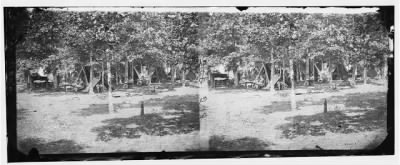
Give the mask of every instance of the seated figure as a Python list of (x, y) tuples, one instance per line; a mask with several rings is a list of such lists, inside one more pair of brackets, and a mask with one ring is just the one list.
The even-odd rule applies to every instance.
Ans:
[(258, 77), (260, 78), (256, 79), (255, 83), (254, 81), (255, 87), (256, 88), (258, 89), (263, 87), (265, 83), (265, 81), (263, 77)]

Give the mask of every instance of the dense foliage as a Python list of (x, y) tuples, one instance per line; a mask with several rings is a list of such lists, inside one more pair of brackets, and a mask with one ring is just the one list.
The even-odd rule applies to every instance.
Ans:
[[(377, 13), (352, 14), (326, 14), (276, 13), (255, 14), (229, 13), (151, 13), (137, 12), (133, 13), (111, 12), (81, 12), (61, 11), (46, 9), (35, 9), (29, 12), (29, 19), (24, 41), (17, 46), (17, 69), (21, 72), (41, 66), (46, 67), (49, 73), (60, 75), (78, 71), (83, 67), (90, 67), (90, 75), (95, 75), (105, 71), (103, 65), (106, 61), (111, 62), (111, 71), (117, 74), (113, 78), (128, 82), (129, 75), (142, 74), (143, 66), (147, 67), (149, 71), (148, 75), (151, 79), (152, 75), (157, 69), (172, 77), (174, 82), (177, 71), (181, 71), (183, 79), (187, 73), (192, 72), (198, 76), (199, 64), (199, 58), (206, 59), (209, 66), (223, 64), (236, 75), (256, 67), (255, 63), (270, 64), (269, 71), (278, 66), (285, 72), (289, 59), (294, 60), (299, 75), (309, 74), (310, 68), (317, 67), (320, 76), (325, 71), (332, 73), (338, 65), (343, 65), (348, 72), (358, 66), (371, 69), (383, 70), (385, 66), (385, 58), (389, 52), (388, 47), (387, 31), (381, 24)], [(307, 65), (308, 71), (304, 71), (306, 63)], [(122, 77), (119, 72), (126, 73)], [(311, 59), (314, 64), (308, 64)]]

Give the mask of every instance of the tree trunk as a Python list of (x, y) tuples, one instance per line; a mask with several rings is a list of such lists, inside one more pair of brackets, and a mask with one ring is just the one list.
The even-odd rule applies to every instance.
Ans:
[(132, 83), (132, 87), (135, 85), (134, 78), (135, 73), (134, 68), (134, 64), (132, 60), (131, 65), (131, 69)]
[(120, 86), (122, 83), (123, 85), (123, 77), (124, 75), (120, 72), (122, 72), (122, 68), (119, 62), (118, 65), (118, 74), (119, 80), (118, 78)]
[(186, 80), (185, 77), (186, 79), (185, 74), (186, 76), (185, 70), (182, 69), (181, 73), (182, 87), (185, 87), (185, 82)]
[(102, 93), (105, 88), (105, 84), (104, 80), (105, 82), (104, 73), (104, 64), (102, 61), (102, 74), (101, 72), (102, 76), (101, 74), (102, 80), (101, 79), (102, 83)]
[(332, 68), (331, 70), (332, 65), (330, 60), (329, 59), (327, 70), (329, 75), (328, 78), (329, 83), (332, 83), (332, 73), (334, 72), (331, 72)]
[(116, 62), (116, 68), (115, 73), (116, 81), (116, 85), (119, 85), (120, 83), (120, 75), (119, 71), (120, 73), (120, 68), (118, 62)]
[(367, 84), (367, 67), (366, 63), (364, 63), (363, 72), (363, 79), (364, 85)]
[(357, 73), (358, 65), (356, 64), (354, 64), (352, 78), (354, 82), (356, 81)]
[(50, 74), (53, 74), (53, 88), (56, 89), (58, 88), (57, 74), (57, 70), (55, 70)]
[(313, 82), (315, 79), (316, 78), (314, 64), (315, 66), (314, 62), (314, 59), (312, 59), (312, 66), (313, 64), (312, 71), (312, 76), (313, 80), (312, 78)]
[(296, 65), (296, 81), (301, 81), (300, 76), (300, 70), (299, 72), (300, 68), (299, 65)]
[[(209, 67), (208, 65), (207, 70), (207, 76), (208, 80), (207, 78), (207, 83), (209, 87), (213, 88), (212, 84), (213, 86), (213, 79), (210, 68)], [(235, 77), (235, 72), (234, 75)]]
[(155, 70), (150, 73), (149, 73), (150, 67), (146, 67), (149, 68), (148, 70), (147, 68), (147, 73), (146, 74), (149, 79), (148, 87), (149, 86), (150, 86), (152, 82), (152, 76), (155, 72)]
[(84, 67), (82, 67), (82, 71), (84, 76), (84, 80), (86, 85), (90, 85), (89, 84), (87, 77), (86, 72)]
[(27, 72), (29, 72), (27, 76), (27, 87), (29, 90), (32, 86), (32, 82), (31, 78), (30, 71)]
[(269, 81), (270, 81), (267, 70), (266, 65), (267, 64), (263, 64), (264, 71), (266, 79), (265, 81), (265, 85), (266, 87)]
[[(234, 86), (237, 87), (239, 86), (239, 70), (236, 68), (234, 71)], [(215, 89), (214, 83), (215, 84), (214, 80), (212, 81), (212, 85)], [(213, 77), (211, 78), (214, 79)]]
[(109, 113), (113, 113), (114, 111), (114, 109), (112, 101), (112, 90), (111, 75), (111, 69), (110, 62), (111, 61), (107, 60), (107, 74), (108, 90), (108, 109)]
[(129, 64), (127, 60), (125, 63), (125, 72), (124, 83), (127, 84), (128, 84), (128, 83), (129, 71), (128, 73), (129, 69)]
[(292, 111), (296, 110), (295, 92), (295, 88), (294, 75), (293, 60), (294, 59), (290, 59), (290, 71), (291, 87), (291, 109)]
[(307, 55), (306, 62), (306, 72), (305, 77), (306, 81), (305, 85), (308, 86), (309, 86), (310, 81), (309, 70), (309, 58)]
[(284, 83), (286, 83), (286, 79), (285, 76), (286, 78), (285, 73), (285, 60), (282, 61), (283, 68), (282, 79)]
[(65, 71), (63, 75), (64, 79), (64, 84), (65, 92), (67, 92), (67, 84), (66, 75)]
[(172, 75), (171, 81), (170, 90), (174, 89), (175, 85), (176, 73), (176, 67), (174, 66), (171, 67), (172, 73), (171, 77)]
[(302, 69), (300, 63), (298, 67), (299, 69), (299, 75), (300, 81), (301, 81), (305, 80), (303, 78), (303, 73), (301, 69)]
[(93, 89), (94, 84), (93, 83), (93, 70), (92, 57), (93, 53), (92, 55), (92, 51), (90, 51), (90, 72), (89, 77), (90, 75), (89, 79), (90, 77), (89, 88), (89, 94), (94, 94)]
[(30, 74), (30, 70), (28, 69), (24, 71), (25, 82), (26, 84), (27, 89), (29, 89), (31, 85), (30, 84), (31, 77)]
[(275, 68), (274, 64), (273, 51), (274, 51), (272, 47), (270, 54), (271, 58), (271, 76), (270, 87), (270, 91), (275, 91), (274, 86), (276, 86), (272, 83), (274, 83), (273, 80), (275, 76)]
[(117, 68), (115, 68), (114, 76), (116, 87), (118, 84), (118, 79)]

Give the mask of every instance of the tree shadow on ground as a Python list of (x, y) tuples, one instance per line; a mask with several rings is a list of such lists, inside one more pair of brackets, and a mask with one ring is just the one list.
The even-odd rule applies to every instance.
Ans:
[[(186, 108), (186, 107), (190, 107), (199, 106), (198, 103), (199, 96), (197, 95), (184, 95), (182, 96), (166, 96), (162, 98), (152, 98), (143, 101), (144, 107), (145, 109), (155, 107), (162, 107), (162, 109), (167, 110), (182, 110)], [(118, 103), (114, 103), (114, 109), (118, 110), (120, 109), (135, 108), (139, 108), (141, 107), (141, 103), (137, 104), (138, 103), (129, 103), (125, 101), (124, 102)]]
[(107, 114), (109, 113), (108, 108), (108, 104), (90, 104), (88, 108), (84, 108), (79, 111), (75, 111), (71, 113), (75, 113), (82, 116), (89, 116), (99, 114)]
[(19, 108), (18, 110), (17, 108), (17, 120), (22, 120), (26, 119), (26, 118), (28, 115), (30, 110), (28, 109), (23, 108)]
[[(277, 128), (282, 130), (283, 137), (291, 139), (301, 135), (324, 136), (327, 132), (340, 133), (346, 133), (344, 134), (352, 133), (370, 131), (381, 128), (386, 128), (386, 120), (387, 118), (386, 109), (379, 109), (377, 110), (362, 110), (340, 111), (332, 111), (325, 113), (320, 113), (313, 115), (308, 116), (300, 115), (292, 117), (285, 118), (285, 120), (293, 121), (291, 123), (283, 124), (278, 126)], [(346, 115), (346, 111), (347, 112), (355, 113), (355, 115)]]
[(387, 92), (370, 92), (366, 93), (355, 93), (347, 94), (344, 96), (333, 96), (327, 100), (334, 104), (338, 104), (340, 103), (345, 104), (346, 107), (359, 107), (363, 109), (366, 108), (381, 109), (385, 109), (386, 111), (387, 103)]
[(207, 106), (206, 106), (202, 104), (198, 105), (200, 106), (199, 117), (201, 119), (206, 119), (208, 115), (207, 110), (208, 112), (208, 110)]
[[(387, 93), (385, 92), (369, 92), (367, 93), (350, 93), (343, 96), (334, 96), (327, 98), (326, 97), (328, 107), (337, 104), (344, 104), (346, 108), (347, 107), (358, 107), (361, 109), (369, 108), (376, 109), (386, 109), (387, 105), (387, 98), (386, 100)], [(306, 100), (298, 101), (296, 102), (298, 106), (313, 105), (324, 105), (325, 98), (318, 100)]]
[(24, 153), (28, 153), (32, 148), (36, 148), (39, 152), (41, 154), (47, 154), (76, 153), (80, 152), (83, 148), (84, 147), (71, 140), (61, 139), (62, 140), (52, 141), (49, 142), (43, 139), (39, 138), (35, 138), (29, 137), (31, 138), (27, 138), (20, 140), (22, 141), (18, 141), (19, 150), (23, 152)]
[[(371, 92), (367, 93), (353, 93), (342, 96), (333, 96), (327, 99), (327, 103), (328, 107), (337, 105), (338, 104), (344, 104), (343, 110), (328, 111), (327, 113), (320, 113), (308, 116), (302, 115), (287, 118), (285, 119), (293, 122), (278, 126), (278, 128), (282, 130), (283, 136), (287, 138), (294, 138), (300, 135), (304, 135), (321, 136), (325, 135), (327, 131), (337, 133), (348, 133), (368, 131), (381, 128), (386, 128), (387, 112), (386, 92)], [(310, 105), (324, 105), (324, 99), (317, 101), (308, 101), (309, 103), (303, 101), (297, 102), (299, 106)], [(359, 110), (347, 110), (351, 107), (357, 107)]]
[(261, 108), (256, 109), (256, 111), (267, 115), (276, 112), (284, 112), (291, 111), (291, 106), (290, 101), (273, 101), (271, 104), (271, 105), (264, 106)]
[(261, 89), (245, 88), (213, 88), (208, 90), (213, 91), (215, 92), (213, 93), (220, 94), (242, 94), (246, 92), (263, 91), (265, 92), (267, 90)]
[(51, 88), (42, 88), (38, 89), (25, 89), (17, 92), (20, 93), (29, 93), (34, 95), (35, 96), (40, 96), (38, 97), (47, 96), (59, 96), (74, 95), (78, 95), (87, 94), (87, 92), (81, 91), (77, 91), (69, 90), (67, 91), (63, 88), (59, 88), (55, 89)]
[(142, 116), (134, 116), (126, 118), (115, 118), (101, 121), (107, 125), (91, 129), (98, 134), (97, 140), (108, 141), (114, 138), (120, 138), (124, 137), (129, 138), (140, 138), (144, 134), (154, 136), (161, 136), (177, 134), (184, 134), (199, 130), (200, 128), (199, 108), (198, 99), (198, 95), (183, 95), (181, 96), (169, 96), (159, 99), (151, 99), (144, 101), (146, 105), (161, 106), (163, 110), (169, 110), (159, 114), (146, 114)]
[(215, 135), (210, 137), (209, 143), (210, 147), (210, 150), (215, 151), (239, 151), (260, 150), (264, 150), (268, 148), (270, 146), (275, 144), (272, 143), (263, 141), (257, 138), (251, 137), (246, 137), (238, 139), (233, 140), (229, 140), (227, 139), (223, 136), (217, 136)]

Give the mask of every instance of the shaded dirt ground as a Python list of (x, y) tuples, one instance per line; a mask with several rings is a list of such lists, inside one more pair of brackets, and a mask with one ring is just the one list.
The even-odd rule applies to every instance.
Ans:
[[(87, 153), (117, 152), (121, 151), (130, 152), (191, 151), (199, 149), (199, 140), (198, 135), (200, 127), (199, 119), (198, 90), (195, 88), (188, 87), (184, 88), (177, 88), (173, 91), (159, 90), (155, 93), (150, 92), (137, 89), (129, 89), (122, 91), (115, 91), (113, 94), (114, 109), (118, 112), (108, 113), (107, 94), (100, 94), (90, 95), (81, 93), (65, 92), (22, 92), (17, 94), (17, 106), (18, 107), (17, 118), (18, 144), (21, 151), (27, 153), (33, 147), (37, 148), (40, 153), (74, 153), (78, 152)], [(140, 116), (140, 101), (144, 101), (144, 116)]]
[[(379, 145), (386, 137), (386, 113), (387, 109), (386, 98), (387, 88), (380, 84), (376, 85), (367, 84), (369, 85), (358, 85), (354, 88), (334, 90), (322, 91), (311, 94), (307, 94), (301, 91), (307, 90), (310, 91), (315, 89), (299, 89), (295, 92), (300, 94), (296, 96), (297, 110), (291, 112), (290, 105), (290, 98), (289, 91), (278, 91), (274, 93), (262, 90), (240, 89), (219, 89), (207, 90), (203, 89), (200, 93), (200, 97), (207, 96), (207, 101), (202, 103), (200, 113), (201, 117), (201, 132), (210, 136), (209, 149), (214, 150), (298, 150), (306, 149), (310, 150), (329, 149), (337, 149), (341, 150), (354, 149), (372, 149)], [(323, 104), (326, 98), (328, 113), (323, 113)]]

